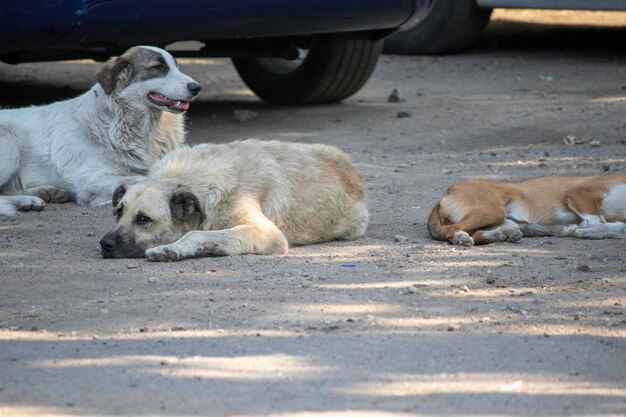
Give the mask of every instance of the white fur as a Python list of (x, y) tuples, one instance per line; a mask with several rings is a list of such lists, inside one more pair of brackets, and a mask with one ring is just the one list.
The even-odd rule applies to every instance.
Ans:
[(607, 194), (603, 201), (602, 208), (603, 213), (607, 216), (613, 216), (618, 215), (626, 218), (626, 184), (617, 184), (612, 187)]
[(555, 212), (555, 218), (558, 223), (567, 224), (572, 224), (577, 222), (578, 220), (578, 215), (572, 211), (565, 211), (560, 209), (556, 209)]
[(474, 245), (474, 241), (473, 239), (467, 232), (463, 231), (458, 231), (454, 234), (452, 242), (455, 245), (460, 246), (469, 247)]
[(572, 236), (579, 238), (588, 239), (624, 238), (626, 238), (626, 223), (620, 222), (609, 222), (605, 223), (584, 223), (572, 229)]
[[(537, 218), (531, 215), (529, 210), (522, 202), (510, 202), (506, 207), (506, 219), (511, 221), (517, 224), (517, 228), (522, 232), (524, 236), (541, 236), (554, 235), (559, 233), (562, 227), (561, 225), (557, 226), (548, 226), (542, 223), (544, 219)], [(559, 219), (565, 219), (567, 213), (557, 210), (555, 217)]]
[(444, 196), (440, 202), (442, 213), (454, 223), (461, 221), (465, 214), (464, 208), (460, 205), (456, 199), (450, 196)]
[(530, 217), (528, 209), (522, 204), (517, 202), (510, 202), (506, 207), (506, 218), (514, 221), (518, 223), (530, 223)]
[[(143, 47), (159, 52), (171, 68), (166, 77), (132, 81), (125, 88), (107, 94), (99, 83), (77, 98), (42, 106), (0, 110), (0, 195), (30, 195), (49, 196), (48, 189), (68, 190), (64, 195), (80, 204), (100, 205), (109, 203), (113, 192), (120, 183), (132, 184), (142, 180), (152, 164), (169, 151), (177, 148), (184, 140), (184, 120), (181, 114), (168, 113), (150, 103), (146, 96), (151, 92), (157, 92), (171, 98), (188, 101), (192, 99), (186, 85), (194, 80), (179, 71), (172, 57), (166, 52), (157, 48)], [(0, 214), (11, 214), (9, 199), (0, 196)]]
[(14, 205), (9, 200), (2, 198), (0, 198), (0, 216), (11, 216), (15, 215), (16, 211)]
[(626, 223), (622, 222), (606, 222), (603, 216), (581, 214), (582, 222), (572, 227), (567, 228), (567, 235), (574, 237), (588, 239), (623, 238), (626, 238)]
[(520, 229), (519, 225), (514, 221), (506, 219), (502, 224), (488, 229), (484, 231), (482, 237), (486, 239), (501, 242), (509, 241), (510, 242), (517, 242), (523, 237), (523, 233)]

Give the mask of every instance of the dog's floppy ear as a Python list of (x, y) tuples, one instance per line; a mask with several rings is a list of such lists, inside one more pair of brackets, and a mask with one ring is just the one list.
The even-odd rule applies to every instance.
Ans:
[(110, 94), (119, 86), (125, 87), (130, 79), (130, 75), (132, 72), (132, 64), (125, 57), (119, 57), (117, 58), (112, 58), (98, 71), (97, 76), (98, 83), (102, 86), (106, 94)]
[(181, 189), (177, 189), (172, 195), (170, 199), (170, 210), (173, 218), (182, 221), (186, 219), (190, 216), (195, 213), (199, 214), (203, 218), (204, 216), (201, 210), (199, 201), (195, 194), (187, 190)]
[(112, 201), (112, 203), (113, 207), (117, 207), (119, 203), (119, 202), (123, 197), (127, 191), (126, 186), (122, 184), (117, 187), (113, 194)]

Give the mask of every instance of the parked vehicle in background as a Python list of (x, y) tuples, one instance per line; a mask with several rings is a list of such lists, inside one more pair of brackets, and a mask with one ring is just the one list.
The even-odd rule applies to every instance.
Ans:
[(162, 47), (177, 41), (196, 40), (205, 44), (201, 50), (175, 52), (175, 56), (214, 57), (231, 57), (238, 71), (248, 86), (265, 101), (278, 104), (304, 104), (339, 101), (357, 92), (370, 77), (382, 48), (383, 38), (411, 19), (418, 10), (420, 0), (188, 0), (36, 0), (24, 2), (0, 0), (0, 61), (11, 63), (89, 58), (102, 60), (121, 53), (133, 45), (147, 44)]
[(456, 52), (467, 48), (474, 44), (487, 25), (493, 8), (565, 9), (594, 10), (626, 10), (626, 0), (419, 0), (419, 10), (410, 23), (406, 24), (401, 30), (390, 35), (385, 41), (384, 52), (387, 53), (408, 55), (441, 54)]

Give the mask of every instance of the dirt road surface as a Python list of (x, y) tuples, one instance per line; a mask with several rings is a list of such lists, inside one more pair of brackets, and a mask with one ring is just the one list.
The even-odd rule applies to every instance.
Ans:
[[(475, 51), (444, 57), (383, 57), (372, 79), (359, 94), (341, 104), (296, 108), (264, 105), (246, 89), (227, 60), (181, 60), (181, 67), (205, 87), (189, 112), (189, 143), (224, 142), (249, 137), (333, 144), (349, 152), (366, 180), (372, 221), (365, 239), (294, 248), (287, 256), (210, 258), (158, 265), (141, 260), (103, 260), (97, 242), (113, 224), (111, 209), (56, 205), (0, 223), (0, 415), (214, 416), (339, 417), (472, 416), (618, 416), (626, 414), (626, 261), (624, 240), (591, 241), (550, 238), (523, 239), (520, 243), (461, 249), (430, 240), (425, 227), (427, 213), (449, 183), (475, 177), (497, 180), (519, 180), (541, 175), (623, 173), (626, 167), (626, 61), (623, 51), (626, 19), (623, 14), (500, 12)], [(98, 63), (80, 62), (0, 66), (0, 105), (15, 106), (49, 102), (77, 94), (91, 86)], [(388, 94), (397, 86), (407, 98), (405, 103), (387, 103)], [(237, 122), (233, 112), (244, 108), (259, 114), (246, 122)], [(572, 21), (585, 27), (553, 26), (556, 21)], [(581, 144), (562, 143), (569, 135)], [(399, 111), (409, 112), (411, 117), (397, 118)]]

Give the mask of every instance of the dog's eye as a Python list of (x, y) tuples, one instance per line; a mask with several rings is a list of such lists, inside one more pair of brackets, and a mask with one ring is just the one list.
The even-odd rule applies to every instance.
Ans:
[(165, 69), (165, 65), (163, 64), (157, 64), (152, 67), (152, 69), (157, 69), (155, 70), (164, 71)]
[(152, 219), (142, 214), (138, 214), (135, 220), (136, 224), (140, 225), (144, 225), (148, 224), (152, 222)]

